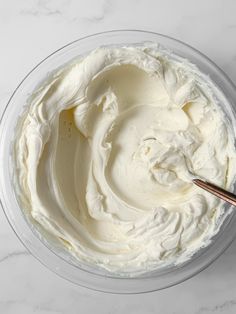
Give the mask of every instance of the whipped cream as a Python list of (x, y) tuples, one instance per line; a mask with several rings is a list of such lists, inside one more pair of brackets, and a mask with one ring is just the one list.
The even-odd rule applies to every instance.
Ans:
[(232, 165), (236, 157), (231, 126), (218, 104), (215, 95), (216, 87), (191, 63), (154, 46), (99, 48), (85, 57), (77, 59), (51, 74), (34, 93), (17, 127), (14, 145), (14, 172), (18, 197), (27, 214), (48, 232), (60, 240), (65, 249), (78, 259), (114, 272), (140, 272), (164, 266), (170, 263), (177, 264), (189, 258), (200, 248), (207, 244), (218, 229), (224, 213), (223, 203), (191, 183), (194, 176), (199, 176), (228, 189), (232, 186), (236, 170)]

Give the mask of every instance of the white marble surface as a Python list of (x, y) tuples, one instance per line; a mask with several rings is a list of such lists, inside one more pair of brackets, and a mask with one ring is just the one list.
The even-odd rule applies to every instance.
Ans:
[[(190, 0), (116, 0), (11, 0), (0, 0), (0, 25), (1, 51), (0, 66), (1, 71), (0, 88), (0, 110), (4, 107), (7, 99), (21, 79), (32, 67), (51, 52), (67, 43), (87, 34), (111, 29), (132, 28), (151, 30), (169, 35), (182, 40), (202, 51), (218, 64), (236, 84), (236, 0), (230, 0)], [(23, 247), (9, 226), (2, 212), (0, 212), (0, 314), (44, 314), (69, 313), (73, 314), (82, 313), (114, 314), (125, 313), (195, 314), (224, 313), (231, 314), (236, 313), (236, 242), (232, 245), (230, 249), (210, 267), (197, 276), (180, 285), (163, 291), (141, 295), (122, 296), (105, 294), (78, 287), (60, 278), (48, 270), (32, 257)]]

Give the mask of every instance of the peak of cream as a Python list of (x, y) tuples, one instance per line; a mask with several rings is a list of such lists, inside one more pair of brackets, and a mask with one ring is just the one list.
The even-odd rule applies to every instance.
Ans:
[(83, 58), (78, 58), (50, 75), (33, 95), (28, 106), (17, 127), (14, 145), (14, 173), (18, 197), (27, 214), (51, 234), (61, 240), (64, 247), (78, 259), (114, 272), (141, 272), (185, 260), (206, 244), (217, 231), (224, 211), (220, 201), (192, 184), (192, 173), (229, 189), (233, 182), (236, 171), (232, 166), (236, 154), (233, 142), (233, 133), (227, 119), (217, 104), (214, 95), (215, 86), (190, 63), (155, 47), (134, 47), (99, 48)]

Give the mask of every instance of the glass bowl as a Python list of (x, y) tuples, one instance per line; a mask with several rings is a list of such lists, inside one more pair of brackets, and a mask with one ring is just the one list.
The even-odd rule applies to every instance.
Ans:
[(124, 277), (114, 274), (79, 263), (57, 243), (49, 237), (44, 237), (41, 232), (32, 226), (22, 211), (17, 201), (12, 182), (11, 146), (14, 135), (14, 130), (19, 116), (23, 111), (28, 99), (32, 92), (48, 74), (79, 55), (83, 55), (100, 46), (134, 44), (145, 42), (155, 42), (178, 55), (189, 60), (213, 81), (225, 97), (223, 109), (233, 127), (236, 123), (235, 116), (236, 90), (233, 84), (225, 74), (211, 61), (201, 53), (189, 46), (179, 41), (157, 33), (137, 30), (117, 30), (91, 35), (75, 41), (59, 49), (40, 62), (22, 81), (16, 89), (7, 104), (0, 122), (0, 158), (1, 162), (0, 183), (0, 197), (2, 207), (10, 224), (18, 237), (25, 246), (37, 259), (54, 272), (70, 281), (82, 286), (97, 290), (114, 293), (142, 293), (166, 288), (182, 282), (198, 273), (212, 263), (232, 242), (236, 236), (236, 212), (231, 210), (220, 230), (214, 237), (208, 246), (199, 250), (190, 260), (177, 266), (171, 266), (167, 268), (149, 272), (135, 277)]

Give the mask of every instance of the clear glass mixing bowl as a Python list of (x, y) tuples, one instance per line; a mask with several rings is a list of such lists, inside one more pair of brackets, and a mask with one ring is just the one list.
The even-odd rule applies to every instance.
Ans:
[(45, 238), (37, 228), (33, 228), (23, 213), (16, 199), (12, 182), (11, 146), (18, 117), (22, 112), (29, 96), (39, 83), (44, 80), (47, 74), (79, 55), (83, 55), (100, 46), (134, 44), (145, 42), (156, 42), (180, 56), (188, 59), (193, 63), (215, 83), (225, 96), (225, 100), (222, 107), (234, 127), (235, 123), (235, 117), (236, 89), (229, 79), (215, 64), (202, 54), (189, 46), (179, 41), (157, 33), (134, 30), (117, 30), (91, 35), (75, 41), (59, 49), (40, 62), (22, 81), (14, 92), (6, 106), (0, 124), (0, 159), (1, 163), (0, 180), (0, 193), (1, 205), (12, 228), (25, 246), (39, 261), (59, 275), (79, 285), (98, 290), (115, 293), (141, 293), (165, 288), (180, 283), (198, 273), (212, 263), (231, 243), (236, 235), (236, 212), (232, 211), (227, 217), (218, 233), (212, 240), (211, 244), (200, 250), (188, 261), (178, 266), (173, 266), (143, 274), (139, 276), (130, 278), (114, 275), (103, 270), (97, 269), (85, 264), (80, 264), (57, 243), (49, 237)]

